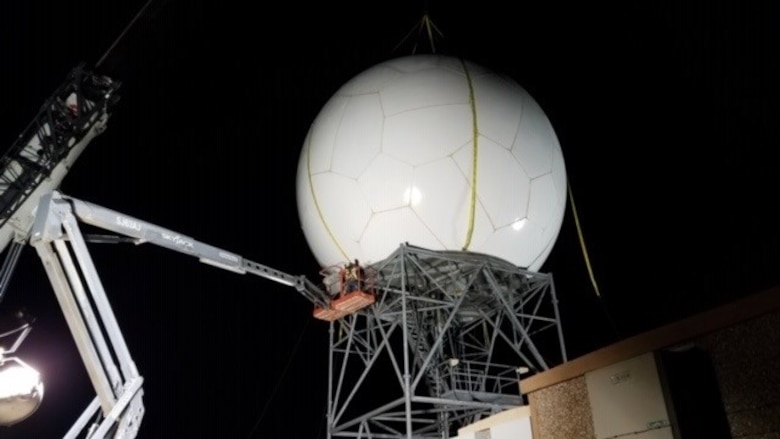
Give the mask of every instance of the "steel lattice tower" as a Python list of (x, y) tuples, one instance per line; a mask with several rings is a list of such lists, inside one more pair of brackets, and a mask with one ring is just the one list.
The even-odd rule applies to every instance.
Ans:
[(402, 244), (389, 258), (368, 267), (368, 280), (376, 295), (376, 302), (370, 307), (330, 323), (328, 437), (385, 438), (448, 438), (454, 436), (459, 428), (494, 413), (525, 404), (519, 389), (519, 373), (541, 371), (567, 360), (552, 276), (525, 270), (492, 256), (467, 252), (433, 251)]

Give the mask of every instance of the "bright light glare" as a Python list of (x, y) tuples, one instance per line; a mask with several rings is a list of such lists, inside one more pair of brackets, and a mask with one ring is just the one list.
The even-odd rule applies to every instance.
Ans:
[(418, 188), (414, 186), (409, 186), (404, 193), (404, 204), (408, 204), (411, 206), (415, 206), (419, 205), (422, 200), (422, 193)]
[(28, 367), (24, 367), (19, 365), (13, 365), (0, 371), (0, 399), (13, 397), (30, 395), (40, 383), (40, 376), (38, 372)]
[(522, 229), (526, 224), (527, 222), (527, 218), (523, 218), (514, 222), (513, 222), (511, 226), (513, 230), (518, 231)]
[(35, 412), (40, 405), (43, 395), (43, 384), (39, 373), (35, 370), (17, 358), (5, 358), (0, 366), (0, 426), (10, 426), (25, 419)]

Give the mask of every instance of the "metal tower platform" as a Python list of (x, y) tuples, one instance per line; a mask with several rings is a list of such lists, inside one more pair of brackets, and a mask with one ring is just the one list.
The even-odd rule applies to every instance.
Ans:
[(500, 411), (526, 404), (519, 388), (519, 374), (544, 370), (567, 361), (552, 276), (525, 270), (496, 257), (468, 252), (436, 251), (402, 245), (390, 257), (369, 267), (377, 300), (371, 306), (330, 323), (328, 437), (385, 438), (447, 438), (455, 436), (458, 428)]

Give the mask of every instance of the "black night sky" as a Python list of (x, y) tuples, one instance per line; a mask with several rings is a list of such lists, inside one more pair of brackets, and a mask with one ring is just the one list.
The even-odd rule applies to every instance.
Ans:
[[(121, 99), (105, 132), (89, 145), (60, 186), (64, 193), (157, 224), (279, 270), (319, 281), (318, 266), (307, 246), (296, 215), (295, 192), (296, 161), (308, 128), (328, 98), (344, 83), (367, 68), (396, 56), (432, 52), (427, 38), (415, 30), (425, 10), (443, 35), (436, 40), (436, 53), (459, 56), (515, 78), (544, 108), (560, 139), (585, 244), (602, 297), (598, 298), (590, 282), (570, 203), (558, 241), (542, 270), (554, 275), (570, 359), (620, 339), (780, 284), (778, 184), (780, 11), (774, 1), (586, 2), (461, 3), (419, 1), (263, 4), (248, 2), (154, 0), (96, 69), (95, 65), (147, 1), (124, 2), (15, 0), (4, 3), (0, 13), (1, 143), (9, 146), (71, 69), (79, 63), (122, 82)], [(327, 391), (327, 324), (312, 318), (312, 305), (293, 289), (262, 278), (238, 275), (199, 263), (196, 259), (153, 246), (95, 244), (90, 250), (136, 363), (144, 378), (146, 412), (139, 438), (324, 438)], [(0, 430), (0, 438), (62, 437), (94, 394), (38, 257), (27, 248), (0, 308), (4, 315), (24, 305), (38, 320), (19, 354), (43, 373), (47, 388), (41, 408), (25, 422)]]

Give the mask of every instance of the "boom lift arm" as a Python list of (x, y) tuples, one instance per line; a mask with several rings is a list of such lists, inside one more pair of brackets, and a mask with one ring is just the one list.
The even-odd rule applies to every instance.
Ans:
[[(142, 400), (142, 377), (135, 366), (112, 310), (78, 225), (81, 222), (133, 238), (138, 243), (150, 243), (199, 258), (201, 262), (241, 274), (250, 273), (293, 287), (316, 306), (329, 307), (330, 295), (302, 276), (293, 276), (246, 259), (234, 253), (196, 241), (192, 238), (109, 209), (63, 195), (55, 190), (43, 195), (40, 200), (29, 240), (41, 259), (96, 392), (96, 397), (64, 437), (69, 438), (87, 437), (91, 439), (114, 438), (130, 439), (136, 436), (144, 411)], [(89, 427), (85, 436), (80, 436), (91, 418), (98, 418)]]

